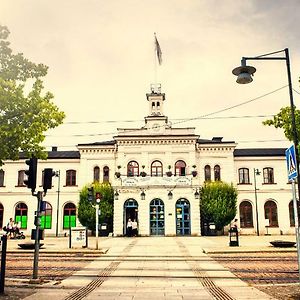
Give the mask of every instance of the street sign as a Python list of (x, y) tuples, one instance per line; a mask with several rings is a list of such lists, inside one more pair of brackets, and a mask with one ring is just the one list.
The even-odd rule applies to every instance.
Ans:
[(296, 178), (297, 178), (297, 174), (296, 159), (295, 148), (293, 144), (292, 146), (288, 148), (285, 152), (286, 156), (287, 168), (288, 176), (288, 180), (290, 181)]

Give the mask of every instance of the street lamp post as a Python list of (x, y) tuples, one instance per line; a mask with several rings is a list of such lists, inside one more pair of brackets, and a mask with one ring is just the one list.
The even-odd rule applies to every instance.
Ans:
[(256, 228), (257, 234), (259, 237), (259, 225), (258, 212), (258, 208), (257, 193), (256, 176), (256, 175), (260, 175), (260, 171), (258, 169), (254, 168), (253, 171), (254, 169), (254, 185), (255, 199), (255, 203), (256, 219)]
[[(289, 91), (290, 105), (292, 125), (293, 141), (295, 147), (296, 157), (297, 180), (298, 194), (298, 198), (300, 194), (300, 179), (298, 159), (299, 159), (298, 152), (298, 139), (295, 118), (295, 110), (293, 98), (291, 75), (290, 65), (289, 52), (288, 48), (285, 49), (274, 52), (261, 55), (254, 57), (242, 57), (241, 66), (233, 69), (232, 73), (237, 76), (236, 82), (240, 84), (245, 84), (249, 83), (253, 81), (252, 76), (256, 71), (254, 67), (245, 65), (247, 60), (285, 60), (286, 62), (287, 72)], [(280, 53), (284, 53), (284, 56), (272, 56)], [(298, 200), (298, 205), (297, 210), (299, 214), (299, 209), (300, 205)]]
[(56, 225), (56, 237), (58, 237), (59, 225), (59, 209), (60, 193), (60, 170), (59, 170), (55, 172), (55, 177), (58, 177), (58, 182), (57, 199), (57, 208)]

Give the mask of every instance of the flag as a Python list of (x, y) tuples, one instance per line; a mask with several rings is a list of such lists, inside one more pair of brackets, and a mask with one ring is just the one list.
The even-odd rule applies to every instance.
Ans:
[(158, 41), (156, 37), (156, 34), (155, 36), (155, 49), (157, 56), (159, 64), (160, 66), (162, 63), (162, 52)]

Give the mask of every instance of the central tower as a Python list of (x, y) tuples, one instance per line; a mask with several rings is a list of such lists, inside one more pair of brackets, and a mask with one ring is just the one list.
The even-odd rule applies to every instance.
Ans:
[(165, 94), (161, 92), (161, 85), (159, 84), (152, 84), (151, 87), (151, 93), (146, 93), (147, 100), (149, 103), (149, 115), (145, 118), (146, 128), (150, 129), (151, 131), (158, 132), (162, 132), (165, 128), (168, 122), (168, 118), (164, 115), (163, 110), (163, 106), (165, 98)]

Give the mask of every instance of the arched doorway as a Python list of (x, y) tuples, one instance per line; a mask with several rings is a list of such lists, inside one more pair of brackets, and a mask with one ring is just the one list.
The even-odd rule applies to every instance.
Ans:
[(63, 229), (69, 229), (72, 227), (76, 227), (76, 208), (75, 204), (71, 203), (66, 203), (68, 204), (65, 204), (63, 212)]
[(164, 202), (160, 199), (153, 199), (150, 203), (150, 235), (164, 235), (165, 233), (165, 221), (164, 206)]
[(27, 229), (27, 223), (28, 209), (26, 204), (24, 203), (18, 203), (15, 209), (15, 222), (20, 224), (20, 228), (23, 229)]
[(190, 223), (190, 204), (188, 200), (181, 198), (176, 203), (176, 235), (178, 236), (189, 235), (191, 234)]
[(124, 211), (123, 230), (123, 234), (126, 235), (126, 228), (127, 222), (129, 218), (133, 221), (135, 219), (137, 222), (138, 224), (138, 204), (136, 200), (134, 199), (129, 199), (125, 201), (124, 206)]

